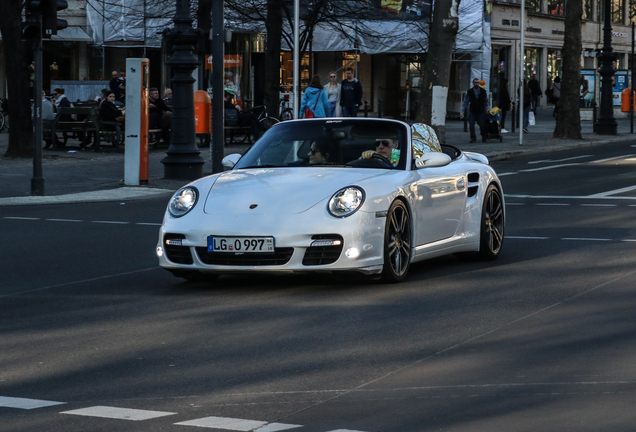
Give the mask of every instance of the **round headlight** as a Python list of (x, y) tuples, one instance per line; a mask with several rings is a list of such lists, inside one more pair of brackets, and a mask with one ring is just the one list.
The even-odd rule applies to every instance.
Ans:
[(169, 213), (174, 217), (181, 217), (188, 213), (197, 203), (199, 194), (197, 189), (194, 187), (185, 187), (176, 192), (169, 203), (168, 208)]
[(355, 186), (349, 186), (338, 191), (333, 195), (328, 204), (328, 211), (332, 216), (341, 218), (350, 216), (362, 206), (365, 196), (363, 189)]

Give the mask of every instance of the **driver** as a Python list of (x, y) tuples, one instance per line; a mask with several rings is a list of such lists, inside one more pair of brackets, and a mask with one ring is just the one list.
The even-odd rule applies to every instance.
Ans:
[(391, 159), (392, 151), (393, 149), (397, 149), (399, 145), (398, 139), (376, 139), (375, 144), (375, 150), (368, 150), (363, 152), (361, 157), (364, 159), (368, 158), (372, 158), (374, 154), (378, 154), (390, 160)]

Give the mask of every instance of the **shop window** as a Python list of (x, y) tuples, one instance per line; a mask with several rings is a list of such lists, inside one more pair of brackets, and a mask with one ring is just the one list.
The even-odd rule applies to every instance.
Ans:
[(564, 15), (564, 6), (565, 0), (549, 0), (548, 3), (548, 14), (555, 15)]
[(547, 56), (547, 80), (548, 84), (551, 84), (556, 76), (562, 76), (562, 64), (561, 51), (553, 49), (548, 49)]
[(624, 18), (624, 0), (611, 0), (611, 19), (613, 23), (619, 24), (623, 24)]
[(583, 7), (584, 19), (591, 20), (593, 19), (592, 10), (592, 0), (585, 0), (584, 3)]
[[(281, 89), (282, 92), (291, 92), (293, 88), (293, 79), (294, 81), (293, 72), (294, 69), (293, 64), (293, 53), (289, 52), (283, 52), (280, 57), (281, 63), (280, 77)], [(300, 86), (302, 91), (308, 86), (310, 78), (309, 63), (309, 54), (304, 54), (299, 66), (300, 72)]]
[(526, 9), (528, 9), (531, 11), (537, 12), (541, 12), (541, 6), (542, 0), (527, 0), (525, 3)]

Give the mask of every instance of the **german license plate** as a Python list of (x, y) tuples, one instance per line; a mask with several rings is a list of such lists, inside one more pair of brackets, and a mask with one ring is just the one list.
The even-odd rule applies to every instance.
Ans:
[(211, 236), (207, 238), (208, 244), (208, 252), (243, 253), (274, 253), (274, 237), (227, 237)]

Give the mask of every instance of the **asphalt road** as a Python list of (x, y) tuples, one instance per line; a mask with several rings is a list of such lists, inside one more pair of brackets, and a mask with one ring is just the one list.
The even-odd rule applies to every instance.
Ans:
[(636, 148), (627, 143), (516, 159), (494, 164), (503, 181), (507, 199), (507, 232), (502, 256), (495, 262), (485, 263), (462, 260), (452, 256), (415, 264), (405, 284), (393, 285), (312, 277), (223, 277), (213, 285), (186, 283), (157, 268), (154, 250), (166, 198), (122, 202), (0, 208), (2, 280), (0, 287), (0, 431), (18, 432), (243, 430), (362, 431), (626, 431), (634, 429), (636, 394), (636, 234), (633, 223), (636, 206)]

